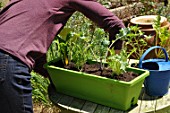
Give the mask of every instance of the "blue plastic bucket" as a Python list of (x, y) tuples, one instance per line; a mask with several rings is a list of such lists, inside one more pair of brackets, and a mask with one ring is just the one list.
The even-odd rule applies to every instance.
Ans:
[[(168, 60), (168, 55), (165, 49), (159, 46), (152, 46), (154, 47), (150, 47), (148, 50), (147, 49), (141, 57), (139, 61), (139, 68), (145, 69), (150, 71), (150, 75), (147, 77), (146, 78), (144, 82), (145, 90), (146, 94), (147, 94), (151, 96), (162, 96), (168, 93), (169, 86), (170, 82), (170, 62)], [(150, 59), (144, 60), (145, 56), (151, 51), (154, 49), (162, 49), (163, 53), (164, 51), (165, 59)]]

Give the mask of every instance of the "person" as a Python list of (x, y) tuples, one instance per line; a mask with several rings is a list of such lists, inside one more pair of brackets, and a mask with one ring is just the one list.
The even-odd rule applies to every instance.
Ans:
[[(60, 32), (74, 12), (79, 11), (99, 26), (109, 33), (110, 40), (114, 39), (115, 35), (119, 32), (120, 29), (125, 27), (122, 21), (116, 16), (102, 5), (95, 0), (11, 0), (0, 12), (0, 75), (0, 113), (33, 113), (32, 94), (32, 90), (30, 80), (31, 77), (30, 72), (33, 70), (43, 76), (48, 76), (48, 72), (42, 67), (46, 62), (46, 53), (55, 36), (60, 33)], [(121, 40), (114, 44), (114, 50), (121, 50)]]

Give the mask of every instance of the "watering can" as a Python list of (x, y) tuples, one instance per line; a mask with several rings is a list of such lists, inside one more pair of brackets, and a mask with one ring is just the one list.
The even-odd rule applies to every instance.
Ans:
[[(139, 61), (139, 68), (140, 68), (151, 71), (150, 72), (150, 75), (147, 77), (146, 78), (144, 82), (145, 90), (146, 94), (150, 96), (163, 96), (168, 93), (170, 82), (170, 61), (168, 59), (168, 55), (165, 49), (159, 46), (153, 46), (146, 50), (142, 56), (141, 57)], [(150, 59), (144, 60), (145, 56), (151, 51), (154, 49), (162, 49), (163, 52), (165, 56), (165, 59), (158, 58), (156, 59)]]

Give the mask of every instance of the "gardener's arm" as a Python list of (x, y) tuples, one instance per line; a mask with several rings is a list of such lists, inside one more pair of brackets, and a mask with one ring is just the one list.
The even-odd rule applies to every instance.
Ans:
[[(101, 3), (96, 2), (96, 0), (70, 0), (69, 5), (72, 8), (82, 13), (94, 22), (97, 23), (98, 26), (102, 28), (106, 31), (109, 32), (110, 38), (110, 42), (113, 39), (115, 39), (115, 35), (120, 32), (119, 31), (120, 29), (125, 27), (122, 21), (110, 11), (100, 4)], [(114, 49), (121, 49), (121, 43), (119, 40), (114, 47), (116, 48)]]

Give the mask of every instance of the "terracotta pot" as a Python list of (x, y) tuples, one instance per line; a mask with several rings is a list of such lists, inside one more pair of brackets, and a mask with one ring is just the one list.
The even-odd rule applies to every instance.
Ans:
[[(141, 31), (143, 31), (145, 35), (149, 35), (153, 36), (149, 39), (147, 39), (144, 37), (138, 37), (140, 38), (145, 38), (147, 43), (149, 45), (143, 48), (148, 49), (148, 47), (152, 46), (154, 45), (155, 37), (156, 33), (152, 26), (155, 19), (156, 19), (157, 15), (144, 15), (146, 16), (142, 16), (136, 17), (131, 19), (130, 22), (128, 26), (137, 25), (139, 26)], [(162, 27), (164, 27), (170, 30), (170, 23), (168, 22), (166, 17), (161, 16), (161, 22), (160, 20), (161, 26)], [(156, 57), (156, 56), (154, 51), (151, 51), (145, 58), (147, 59), (151, 57)], [(131, 57), (131, 58), (135, 58), (135, 54), (134, 53)], [(158, 44), (160, 40), (158, 38), (157, 42), (158, 40)], [(133, 48), (129, 48), (130, 51)]]
[[(142, 16), (136, 17), (131, 19), (130, 22), (129, 26), (134, 25), (139, 25), (137, 26), (141, 28), (141, 32), (142, 30), (145, 34), (146, 35), (155, 35), (155, 30), (153, 28), (153, 23), (157, 16), (158, 15), (144, 15), (146, 16)], [(166, 27), (167, 29), (170, 25), (170, 23), (168, 22), (166, 17), (161, 16), (161, 21), (160, 19), (161, 27)]]
[[(142, 16), (136, 17), (130, 20), (130, 22), (129, 26), (133, 25), (137, 25), (139, 26), (141, 31), (143, 31), (145, 35), (150, 35), (153, 37), (148, 40), (145, 41), (147, 42), (149, 46), (152, 45), (153, 45), (153, 43), (155, 39), (154, 39), (156, 34), (155, 30), (153, 28), (153, 21), (156, 19), (157, 15), (144, 15), (146, 16)], [(170, 30), (170, 23), (168, 22), (166, 17), (161, 16), (161, 21), (160, 19), (161, 26), (162, 28), (166, 28)]]

